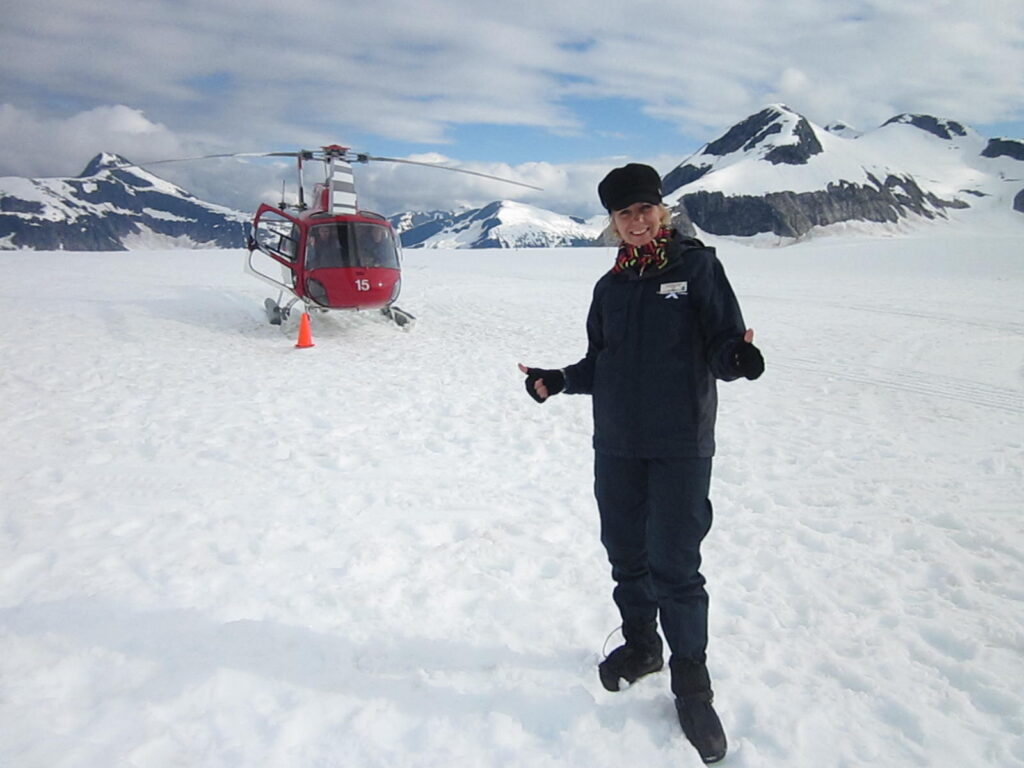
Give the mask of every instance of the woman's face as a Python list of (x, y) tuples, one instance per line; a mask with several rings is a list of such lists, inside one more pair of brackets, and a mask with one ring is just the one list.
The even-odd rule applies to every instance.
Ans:
[(645, 245), (654, 238), (662, 225), (662, 207), (646, 202), (638, 202), (624, 209), (613, 211), (612, 220), (621, 239), (627, 244), (635, 247)]

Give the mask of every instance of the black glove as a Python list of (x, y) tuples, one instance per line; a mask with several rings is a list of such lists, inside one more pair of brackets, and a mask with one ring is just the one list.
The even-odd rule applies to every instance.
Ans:
[(735, 369), (743, 376), (749, 380), (755, 380), (761, 376), (765, 368), (764, 360), (760, 351), (750, 342), (740, 341), (736, 347), (734, 353)]
[(526, 390), (531, 397), (538, 403), (543, 403), (546, 398), (542, 397), (534, 388), (534, 383), (539, 380), (542, 380), (548, 391), (548, 397), (562, 392), (565, 384), (564, 375), (560, 370), (553, 370), (534, 368), (528, 368), (525, 383)]

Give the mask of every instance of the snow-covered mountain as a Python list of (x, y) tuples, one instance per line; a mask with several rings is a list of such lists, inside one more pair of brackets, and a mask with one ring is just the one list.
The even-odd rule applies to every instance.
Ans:
[[(934, 222), (986, 212), (1024, 224), (1024, 140), (1008, 138), (987, 139), (959, 122), (926, 115), (899, 115), (873, 130), (861, 131), (840, 120), (821, 128), (784, 105), (776, 104), (748, 117), (678, 165), (664, 177), (664, 187), (677, 227), (692, 233), (765, 238), (781, 244), (819, 232), (848, 231), (873, 232), (900, 230), (912, 222)], [(241, 247), (249, 224), (245, 214), (199, 200), (188, 192), (111, 154), (96, 156), (79, 177), (62, 179), (0, 178), (0, 249), (118, 250), (151, 247)], [(585, 220), (517, 202), (497, 201), (472, 210), (404, 212), (390, 217), (406, 248), (492, 248), (595, 245), (606, 220), (603, 214)]]
[(403, 246), (407, 248), (495, 248), (580, 246), (593, 245), (603, 229), (605, 216), (597, 216), (588, 220), (556, 213), (530, 205), (509, 201), (495, 201), (481, 208), (458, 212), (444, 212), (438, 211), (402, 214), (391, 217), (390, 220), (400, 234)]
[(941, 220), (958, 211), (1024, 212), (1024, 141), (1013, 139), (987, 139), (959, 123), (926, 115), (898, 115), (878, 128), (862, 133), (839, 121), (823, 129), (783, 105), (772, 105), (742, 121), (664, 176), (665, 192), (682, 227), (691, 222), (702, 231), (718, 235), (750, 236), (768, 234), (784, 238), (799, 238), (814, 230), (835, 225), (856, 229), (889, 228), (909, 220)]
[(248, 227), (248, 217), (240, 212), (202, 201), (181, 188), (137, 167), (123, 167), (129, 162), (116, 154), (102, 153), (91, 160), (79, 177), (38, 179), (15, 177), (0, 178), (0, 250), (20, 249), (98, 251), (160, 247), (211, 248), (242, 247)]
[[(433, 211), (413, 211), (398, 213), (387, 218), (389, 222), (397, 233), (402, 237), (402, 243), (404, 247), (413, 247), (412, 238), (418, 236), (422, 239), (432, 223), (449, 221), (457, 215), (454, 211), (431, 210)], [(422, 228), (419, 235), (414, 235), (407, 239), (405, 233)], [(436, 231), (440, 231), (445, 225), (443, 223), (438, 226)]]
[[(139, 248), (164, 248), (243, 247), (250, 218), (241, 212), (199, 200), (194, 195), (114, 154), (103, 153), (92, 159), (79, 177), (40, 179), (0, 177), (0, 250), (129, 250)], [(407, 212), (390, 217), (405, 247), (468, 248), (554, 247), (592, 244), (602, 230), (601, 216), (589, 221), (514, 202), (496, 201), (476, 210)]]

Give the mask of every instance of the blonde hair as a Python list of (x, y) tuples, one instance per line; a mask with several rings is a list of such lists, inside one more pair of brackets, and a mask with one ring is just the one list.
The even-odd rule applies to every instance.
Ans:
[[(609, 215), (607, 223), (599, 238), (600, 242), (606, 245), (613, 246), (620, 246), (624, 241), (617, 229), (613, 217)], [(672, 213), (670, 209), (662, 203), (657, 206), (661, 211), (661, 223), (663, 227), (670, 227), (672, 222)]]

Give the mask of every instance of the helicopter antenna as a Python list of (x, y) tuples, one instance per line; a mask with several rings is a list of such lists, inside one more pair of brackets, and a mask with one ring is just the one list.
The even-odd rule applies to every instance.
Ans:
[(297, 158), (298, 180), (298, 204), (297, 209), (301, 211), (306, 209), (305, 208), (303, 185), (303, 157), (304, 153), (300, 151), (296, 156)]

